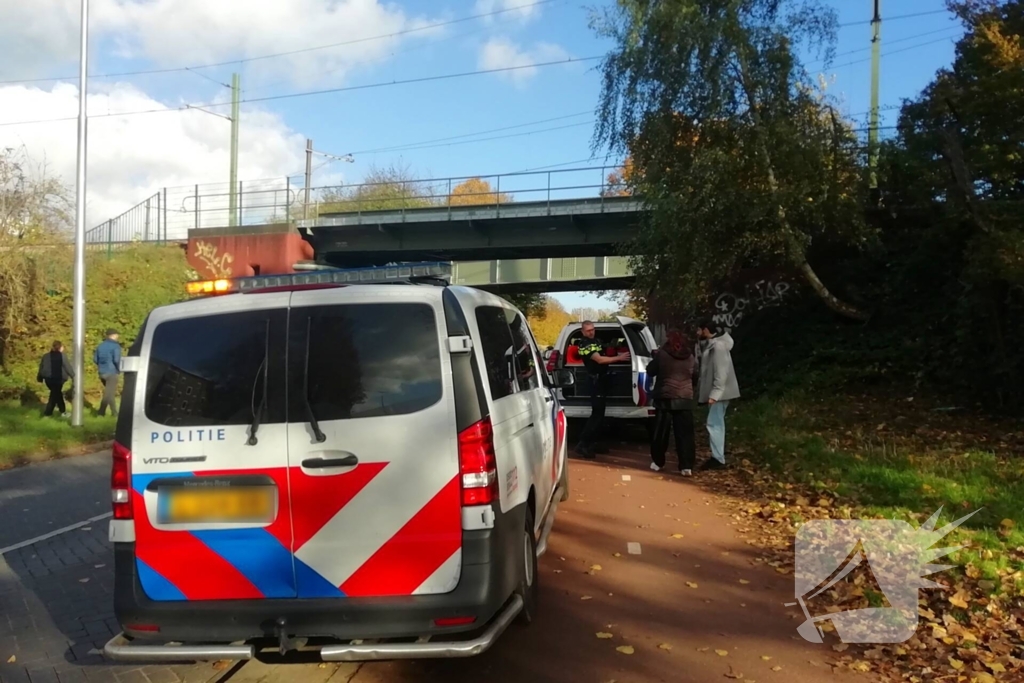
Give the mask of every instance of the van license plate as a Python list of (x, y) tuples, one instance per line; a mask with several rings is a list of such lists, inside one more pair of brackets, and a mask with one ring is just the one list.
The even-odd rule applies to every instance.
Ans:
[(174, 487), (162, 489), (159, 494), (160, 522), (166, 524), (193, 523), (267, 523), (273, 520), (274, 510), (274, 487), (262, 486), (260, 487), (228, 487), (224, 488), (194, 489)]

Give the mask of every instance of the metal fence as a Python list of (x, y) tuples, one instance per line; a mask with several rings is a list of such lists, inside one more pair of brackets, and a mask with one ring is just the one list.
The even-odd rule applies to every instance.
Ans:
[(514, 204), (602, 198), (625, 193), (621, 185), (608, 180), (617, 167), (611, 166), (590, 167), (544, 171), (327, 186), (310, 188), (308, 205), (301, 179), (292, 177), (239, 182), (235, 192), (237, 207), (233, 215), (231, 209), (231, 186), (227, 183), (165, 188), (120, 215), (101, 224), (87, 232), (86, 243), (114, 245), (135, 242), (186, 241), (189, 229), (218, 228), (314, 220), (324, 214), (356, 214), (446, 208), (465, 206), (498, 207)]

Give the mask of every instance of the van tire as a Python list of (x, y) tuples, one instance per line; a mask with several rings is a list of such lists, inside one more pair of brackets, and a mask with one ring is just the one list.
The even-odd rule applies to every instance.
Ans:
[(524, 555), (520, 570), (521, 575), (516, 593), (522, 598), (523, 607), (516, 619), (517, 623), (524, 626), (531, 624), (535, 620), (538, 598), (538, 581), (536, 543), (533, 513), (528, 507), (525, 514), (526, 520), (523, 537), (521, 543)]

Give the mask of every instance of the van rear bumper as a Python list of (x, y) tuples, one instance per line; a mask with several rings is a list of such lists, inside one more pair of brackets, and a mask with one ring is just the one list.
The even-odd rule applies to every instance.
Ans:
[[(444, 594), (373, 598), (279, 599), (206, 601), (153, 601), (145, 594), (138, 577), (133, 543), (115, 543), (115, 614), (125, 634), (133, 643), (235, 643), (265, 638), (278, 639), (281, 619), (288, 638), (327, 638), (341, 640), (361, 640), (432, 637), (478, 630), (490, 621), (505, 606), (517, 586), (522, 559), (522, 530), (525, 524), (525, 504), (496, 516), (493, 529), (463, 532), (463, 562), (459, 584), (452, 592)], [(435, 626), (434, 619), (476, 617), (472, 624), (442, 628)], [(151, 630), (138, 630), (139, 625)]]

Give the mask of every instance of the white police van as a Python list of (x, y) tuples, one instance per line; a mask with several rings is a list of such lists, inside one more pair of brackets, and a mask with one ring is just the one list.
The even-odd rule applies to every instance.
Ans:
[(558, 502), (567, 495), (565, 419), (553, 386), (574, 381), (565, 373), (548, 376), (524, 316), (502, 298), (474, 289), (448, 286), (448, 264), (424, 264), (189, 283), (190, 293), (211, 295), (153, 310), (122, 364), (126, 376), (113, 453), (111, 539), (115, 549), (115, 612), (123, 631), (103, 648), (109, 659), (128, 661), (250, 659), (264, 646), (286, 651), (314, 646), (324, 661), (469, 656), (485, 651), (513, 620), (532, 621), (537, 603), (537, 557), (544, 552)]

